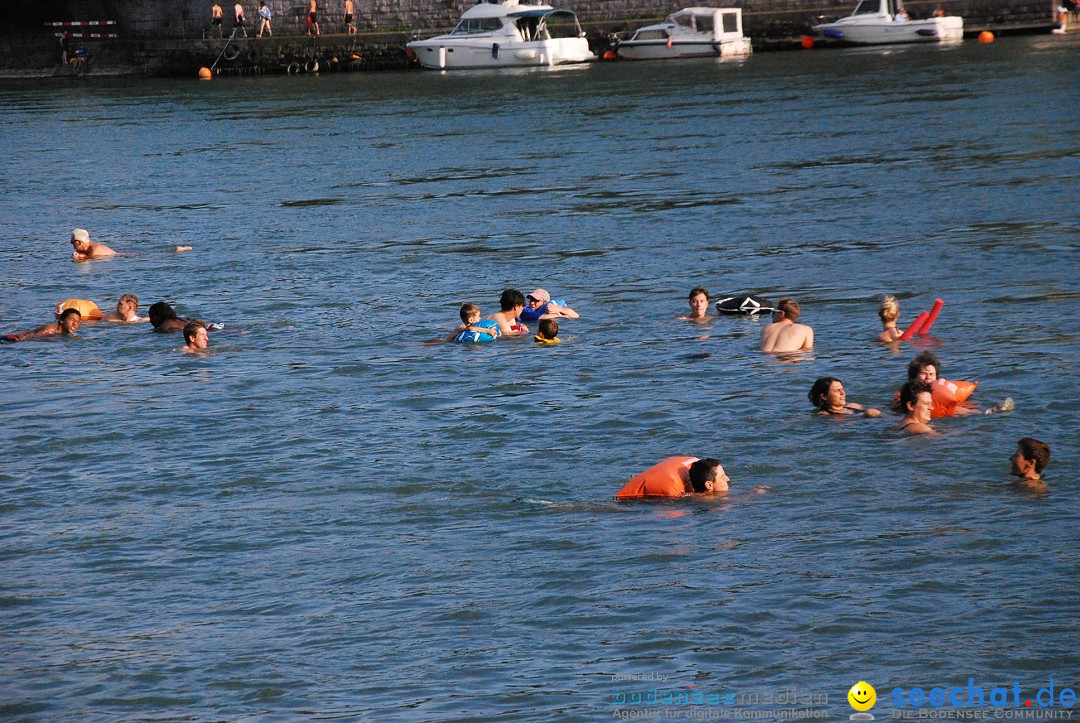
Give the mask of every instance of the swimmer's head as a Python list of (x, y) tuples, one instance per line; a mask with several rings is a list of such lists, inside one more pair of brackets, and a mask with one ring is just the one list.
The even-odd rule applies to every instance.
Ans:
[(177, 319), (177, 315), (171, 306), (164, 302), (157, 302), (150, 306), (148, 310), (150, 321), (153, 327), (157, 328), (167, 321)]
[(552, 340), (557, 337), (559, 329), (557, 321), (554, 319), (542, 319), (538, 325), (538, 331), (540, 336), (545, 339)]
[(78, 309), (72, 308), (64, 310), (59, 316), (57, 322), (63, 334), (73, 334), (81, 324), (82, 318), (81, 314)]
[(500, 309), (505, 312), (514, 310), (519, 307), (523, 309), (526, 303), (525, 297), (520, 290), (514, 289), (505, 289), (500, 296)]
[(924, 351), (913, 359), (908, 368), (908, 379), (922, 381), (928, 384), (933, 383), (938, 377), (941, 370), (941, 366), (939, 360), (932, 352)]
[(820, 410), (827, 411), (833, 408), (843, 408), (846, 402), (846, 396), (841, 381), (834, 377), (823, 377), (816, 380), (808, 394), (809, 399), (814, 406)]
[(134, 314), (138, 307), (138, 300), (136, 296), (132, 294), (123, 294), (118, 300), (116, 307), (117, 313), (125, 316), (128, 314)]
[(71, 245), (78, 251), (83, 251), (89, 248), (90, 243), (90, 239), (88, 231), (78, 227), (71, 232)]
[(929, 422), (931, 418), (931, 411), (933, 407), (932, 393), (930, 385), (917, 380), (907, 382), (901, 389), (900, 396), (900, 404), (902, 412), (913, 417), (917, 421), (925, 423)]
[(783, 318), (791, 321), (796, 322), (801, 312), (801, 307), (796, 301), (790, 298), (785, 298), (780, 300), (774, 313), (782, 314)]
[(882, 322), (888, 324), (896, 322), (899, 316), (899, 306), (898, 302), (894, 296), (888, 295), (883, 298), (879, 311), (879, 316)]
[(540, 287), (526, 296), (526, 303), (530, 308), (537, 309), (551, 301), (550, 293)]
[(461, 319), (464, 324), (469, 325), (473, 324), (480, 320), (481, 314), (481, 310), (477, 305), (470, 303), (464, 303), (461, 307), (459, 313)]
[(1025, 476), (1026, 468), (1033, 462), (1035, 473), (1040, 475), (1050, 460), (1050, 449), (1048, 445), (1034, 438), (1025, 437), (1018, 440), (1016, 450), (1010, 458), (1012, 465), (1012, 474), (1019, 476)]
[(691, 310), (696, 316), (705, 316), (709, 303), (709, 293), (704, 287), (696, 287), (690, 291), (688, 298), (688, 303)]
[(689, 479), (694, 493), (717, 492), (723, 492), (729, 489), (729, 478), (721, 465), (720, 460), (713, 458), (697, 459), (689, 468)]
[(205, 349), (208, 345), (208, 338), (207, 329), (205, 323), (201, 321), (191, 321), (184, 326), (183, 333), (185, 341), (188, 346), (197, 349)]

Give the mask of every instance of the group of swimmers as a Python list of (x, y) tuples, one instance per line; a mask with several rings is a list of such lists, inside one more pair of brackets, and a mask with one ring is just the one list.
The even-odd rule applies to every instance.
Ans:
[[(0, 336), (0, 342), (10, 343), (57, 336), (73, 336), (83, 322), (107, 322), (127, 324), (150, 322), (155, 332), (164, 333), (181, 331), (185, 341), (183, 351), (191, 353), (203, 353), (208, 346), (208, 329), (222, 329), (223, 324), (208, 324), (201, 320), (180, 318), (167, 302), (157, 302), (150, 306), (147, 317), (139, 317), (138, 312), (139, 300), (134, 294), (124, 294), (118, 299), (114, 311), (103, 313), (94, 301), (82, 299), (69, 299), (59, 302), (53, 311), (56, 321), (26, 331)], [(80, 262), (111, 257), (120, 253), (103, 244), (91, 241), (86, 229), (74, 229), (71, 234), (72, 256), (73, 261)], [(190, 246), (176, 246), (176, 252), (189, 251)]]
[(472, 303), (462, 304), (459, 311), (461, 322), (446, 338), (446, 342), (488, 342), (500, 337), (518, 337), (527, 335), (530, 331), (524, 322), (538, 321), (537, 333), (533, 339), (537, 344), (550, 345), (560, 344), (558, 318), (579, 318), (579, 314), (567, 305), (554, 301), (545, 289), (539, 288), (525, 295), (519, 289), (505, 289), (500, 296), (500, 310), (481, 320), (482, 313), (479, 307)]
[[(909, 365), (907, 381), (897, 393), (892, 408), (904, 416), (899, 423), (900, 430), (909, 434), (937, 434), (930, 423), (932, 417), (979, 413), (977, 409), (965, 405), (955, 394), (957, 384), (939, 378), (941, 363), (932, 352), (921, 352)], [(617, 499), (727, 494), (729, 479), (716, 459), (698, 460), (694, 458), (670, 458), (635, 477), (616, 495)], [(761, 350), (767, 352), (807, 352), (813, 348), (813, 329), (797, 322), (801, 309), (794, 299), (784, 298), (772, 310), (772, 322), (761, 331)], [(1016, 450), (1010, 458), (1011, 474), (1017, 477), (1018, 486), (1040, 493), (1047, 490), (1040, 477), (1050, 458), (1050, 446), (1034, 438), (1025, 437), (1018, 440)], [(808, 391), (808, 399), (820, 414), (830, 416), (862, 415), (868, 417), (881, 417), (882, 411), (848, 402), (841, 379), (829, 376), (817, 379)], [(878, 312), (884, 328), (877, 340), (888, 343), (898, 343), (902, 335), (896, 325), (899, 317), (899, 304), (893, 296), (886, 296)], [(690, 291), (688, 298), (690, 312), (678, 319), (700, 323), (709, 321), (710, 298), (706, 288), (696, 287)], [(1015, 405), (1010, 397), (1001, 404), (981, 412), (987, 414), (1012, 411)], [(935, 390), (940, 390), (939, 398), (935, 399)], [(713, 475), (721, 482), (712, 483)], [(968, 393), (976, 386), (970, 383)]]

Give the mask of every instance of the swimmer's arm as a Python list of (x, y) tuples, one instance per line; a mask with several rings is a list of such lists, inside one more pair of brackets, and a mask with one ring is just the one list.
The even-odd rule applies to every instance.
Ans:
[(459, 325), (456, 329), (449, 334), (445, 339), (445, 342), (453, 342), (457, 335), (467, 328), (463, 325)]
[(559, 317), (572, 318), (579, 318), (579, 314), (571, 308), (566, 306), (560, 306), (550, 302), (548, 306), (549, 313), (545, 314), (540, 318), (555, 318)]

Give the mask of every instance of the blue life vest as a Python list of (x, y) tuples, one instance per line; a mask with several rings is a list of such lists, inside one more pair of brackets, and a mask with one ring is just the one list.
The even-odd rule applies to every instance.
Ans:
[(540, 320), (542, 316), (548, 312), (548, 305), (553, 303), (559, 306), (567, 306), (565, 300), (561, 299), (552, 299), (535, 310), (527, 306), (522, 311), (518, 318), (522, 321), (526, 321), (530, 322)]
[(493, 320), (483, 320), (469, 326), (486, 328), (491, 329), (491, 333), (484, 333), (467, 329), (462, 331), (455, 336), (453, 340), (456, 343), (473, 343), (492, 342), (500, 335), (499, 324)]

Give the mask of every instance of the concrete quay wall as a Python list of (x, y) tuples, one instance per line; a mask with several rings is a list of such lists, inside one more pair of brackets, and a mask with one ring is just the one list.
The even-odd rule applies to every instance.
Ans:
[[(0, 77), (22, 77), (116, 75), (190, 76), (218, 60), (216, 71), (225, 74), (279, 73), (310, 68), (317, 61), (320, 72), (413, 68), (403, 47), (411, 35), (430, 35), (452, 27), (464, 11), (474, 3), (467, 0), (356, 0), (358, 35), (346, 36), (342, 13), (345, 0), (320, 0), (318, 19), (322, 35), (317, 38), (307, 34), (307, 1), (265, 0), (273, 13), (273, 38), (255, 39), (257, 1), (243, 0), (248, 38), (235, 39), (222, 58), (218, 58), (226, 42), (213, 36), (209, 10), (213, 0), (42, 0), (33, 4), (0, 3)], [(816, 22), (849, 14), (855, 0), (730, 0), (713, 4), (742, 6), (745, 32), (752, 39), (755, 51), (798, 47), (800, 37)], [(940, 5), (949, 13), (964, 17), (966, 31), (1023, 32), (1048, 31), (1055, 20), (1055, 0), (909, 0), (905, 4), (913, 18), (928, 17)], [(670, 0), (556, 0), (553, 4), (576, 11), (595, 51), (602, 50), (610, 33), (637, 27), (697, 1), (673, 4)], [(46, 23), (113, 19), (117, 25), (104, 28), (72, 28), (74, 32), (115, 32), (119, 38), (75, 38), (72, 45), (89, 50), (89, 61), (72, 66), (59, 66), (59, 42)], [(218, 0), (225, 12), (224, 36), (232, 32), (233, 3)]]

